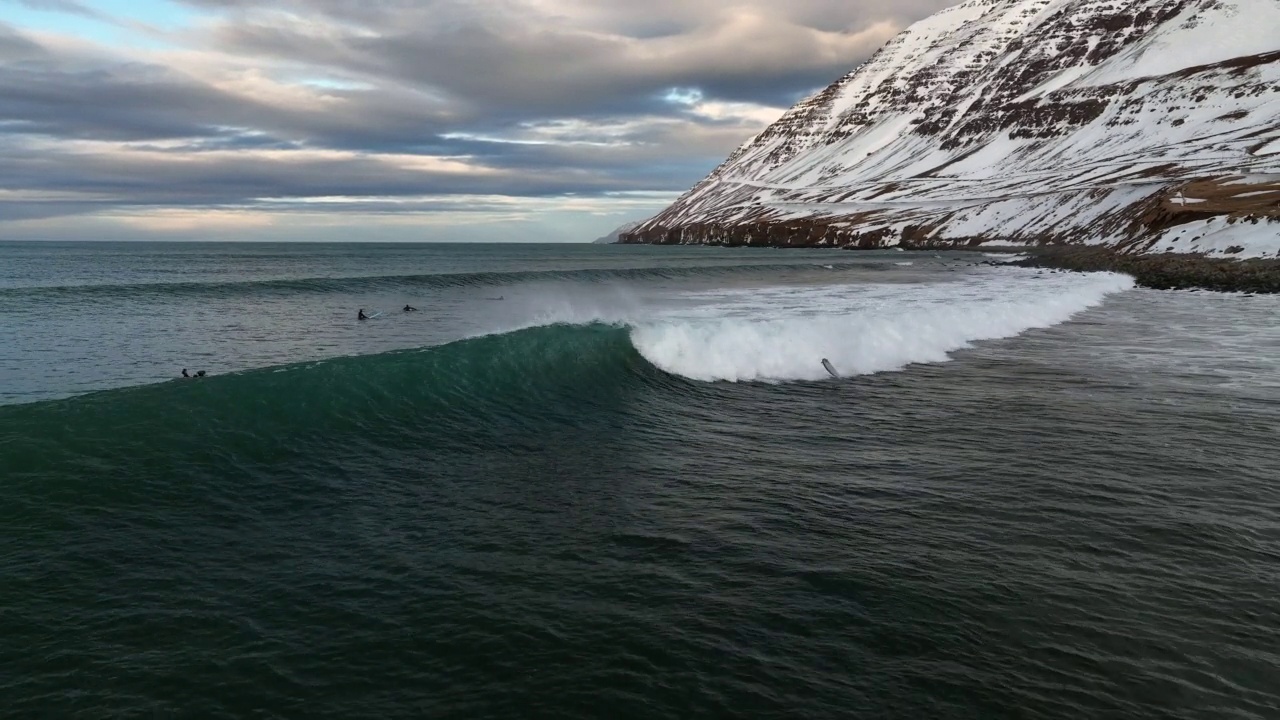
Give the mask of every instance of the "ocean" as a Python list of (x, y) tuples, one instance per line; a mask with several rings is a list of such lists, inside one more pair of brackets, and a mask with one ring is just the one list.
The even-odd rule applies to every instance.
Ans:
[(1004, 267), (981, 253), (549, 245), (0, 243), (0, 707), (5, 717), (456, 718), (1276, 718), (1280, 713), (1280, 296), (1144, 291), (1125, 276)]

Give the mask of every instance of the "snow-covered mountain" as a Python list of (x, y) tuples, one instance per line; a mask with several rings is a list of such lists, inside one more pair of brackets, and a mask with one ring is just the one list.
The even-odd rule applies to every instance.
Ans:
[(1242, 257), (1280, 254), (1280, 0), (969, 0), (909, 27), (859, 68), (793, 108), (663, 212), (623, 235), (623, 242), (862, 246), (1056, 242), (1106, 243), (1127, 251), (1207, 252)]
[(592, 241), (592, 244), (613, 244), (618, 243), (621, 235), (625, 233), (629, 232), (639, 226), (644, 221), (632, 221), (624, 224), (611, 232)]

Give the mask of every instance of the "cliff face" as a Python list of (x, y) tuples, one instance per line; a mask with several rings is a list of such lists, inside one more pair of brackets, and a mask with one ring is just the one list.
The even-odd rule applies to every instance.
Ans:
[(986, 243), (1100, 243), (1131, 252), (1167, 250), (1257, 256), (1280, 254), (1280, 0), (970, 0), (916, 24), (887, 44), (868, 62), (786, 113), (667, 209), (622, 236), (622, 242), (859, 246), (942, 246)]

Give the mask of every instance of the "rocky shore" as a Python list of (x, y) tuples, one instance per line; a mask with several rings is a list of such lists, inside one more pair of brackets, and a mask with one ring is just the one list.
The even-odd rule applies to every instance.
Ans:
[(1280, 293), (1280, 259), (1250, 259), (1242, 260), (1210, 258), (1199, 255), (1175, 253), (1149, 254), (1122, 254), (1107, 248), (1094, 246), (1041, 246), (1027, 248), (1024, 252), (1030, 255), (1026, 260), (1014, 261), (1012, 265), (1083, 271), (1113, 271), (1132, 275), (1140, 286), (1156, 289), (1198, 289), (1229, 292), (1260, 293)]

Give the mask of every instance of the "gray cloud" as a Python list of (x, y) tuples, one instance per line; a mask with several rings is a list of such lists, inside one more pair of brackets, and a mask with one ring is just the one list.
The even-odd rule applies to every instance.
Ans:
[[(433, 2), (422, 6), (396, 2), (340, 3), (316, 0), (305, 5), (314, 13), (347, 23), (337, 32), (320, 32), (312, 25), (283, 23), (273, 14), (252, 11), (222, 25), (215, 34), (216, 43), (235, 52), (303, 63), (345, 74), (382, 78), (443, 93), (453, 101), (480, 114), (551, 116), (632, 112), (645, 108), (654, 96), (674, 87), (697, 87), (716, 98), (790, 104), (799, 94), (824, 86), (868, 56), (889, 37), (891, 15), (869, 13), (865, 4), (812, 0), (786, 10), (808, 16), (798, 23), (769, 3), (682, 3), (663, 0), (639, 12), (635, 3), (592, 3), (572, 22), (554, 16), (532, 17), (521, 6), (471, 3)], [(943, 7), (947, 0), (936, 0), (921, 6)], [(664, 18), (661, 29), (653, 24), (652, 17)]]
[(506, 172), (485, 166), (470, 174), (403, 168), (364, 156), (302, 158), (285, 162), (272, 158), (230, 153), (199, 153), (175, 159), (163, 153), (120, 154), (61, 153), (44, 149), (38, 152), (0, 154), (0, 186), (26, 185), (25, 189), (95, 194), (136, 205), (201, 205), (248, 204), (265, 197), (402, 196), (469, 194), (494, 194), (514, 196), (541, 196), (575, 192), (649, 189), (658, 179), (642, 172), (630, 181), (595, 170), (562, 167), (547, 169), (546, 163), (538, 163), (541, 173)]
[[(14, 53), (22, 52), (25, 62), (0, 64), (0, 122), (10, 123), (10, 130), (71, 138), (130, 140), (207, 137), (216, 139), (227, 134), (227, 128), (242, 128), (294, 139), (340, 142), (345, 136), (359, 143), (405, 145), (445, 130), (453, 112), (441, 103), (428, 101), (420, 94), (392, 86), (378, 91), (332, 90), (326, 92), (335, 101), (319, 113), (314, 108), (292, 107), (239, 96), (155, 64), (109, 62), (55, 56), (21, 37), (13, 36)], [(7, 47), (4, 35), (0, 35), (0, 53)]]
[[(182, 31), (183, 52), (135, 52), (74, 43), (51, 44), (0, 22), (0, 222), (99, 213), (113, 208), (256, 207), (266, 198), (286, 199), (273, 209), (315, 197), (398, 198), (402, 201), (359, 203), (360, 211), (439, 207), (414, 198), (483, 195), (533, 198), (618, 191), (679, 191), (688, 186), (800, 96), (826, 85), (869, 56), (894, 30), (955, 0), (798, 0), (785, 4), (764, 1), (654, 0), (646, 4), (609, 0), (362, 0), (184, 0), (214, 19)], [(74, 0), (23, 0), (25, 5), (93, 14)]]
[(0, 22), (0, 60), (8, 63), (26, 60), (43, 55), (43, 50), (39, 45), (20, 34), (12, 27)]
[(73, 70), (60, 69), (41, 62), (0, 67), (0, 96), (3, 100), (3, 119), (18, 131), (65, 137), (121, 140), (189, 137), (214, 133), (213, 126), (202, 119), (222, 117), (229, 122), (243, 108), (228, 108), (220, 104), (218, 94), (140, 66), (90, 68)]

